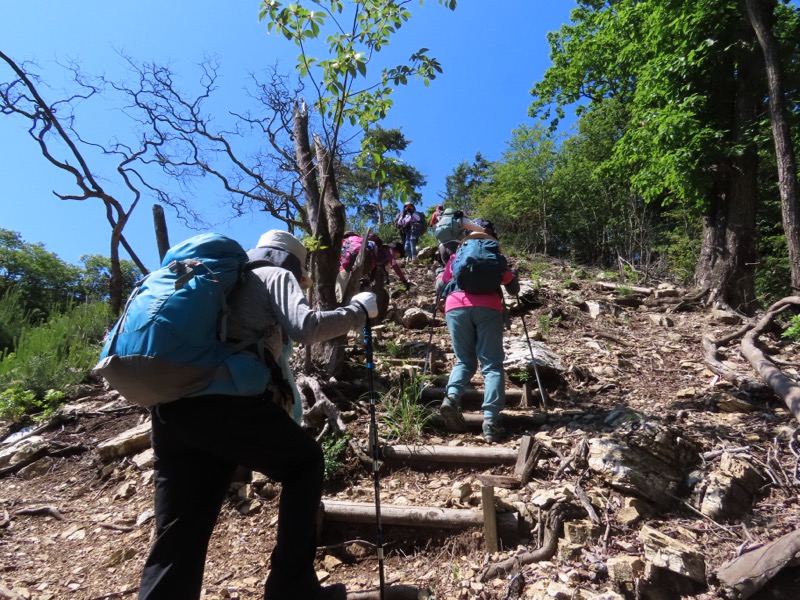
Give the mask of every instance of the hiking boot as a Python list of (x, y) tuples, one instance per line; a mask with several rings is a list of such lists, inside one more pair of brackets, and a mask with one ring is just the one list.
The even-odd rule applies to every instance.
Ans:
[(485, 439), (493, 444), (501, 441), (507, 436), (505, 429), (500, 424), (499, 419), (495, 417), (494, 419), (484, 418), (482, 426), (482, 432)]
[(440, 407), (439, 411), (445, 423), (445, 427), (448, 431), (456, 433), (461, 433), (466, 431), (466, 423), (461, 411), (461, 404), (459, 398), (453, 395), (447, 395), (444, 399)]

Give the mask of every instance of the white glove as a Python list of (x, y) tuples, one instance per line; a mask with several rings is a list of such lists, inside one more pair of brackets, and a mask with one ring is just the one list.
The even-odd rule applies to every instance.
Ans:
[(360, 292), (352, 297), (351, 303), (357, 304), (362, 309), (366, 312), (369, 318), (375, 318), (378, 314), (378, 310), (377, 299), (374, 293), (370, 292)]

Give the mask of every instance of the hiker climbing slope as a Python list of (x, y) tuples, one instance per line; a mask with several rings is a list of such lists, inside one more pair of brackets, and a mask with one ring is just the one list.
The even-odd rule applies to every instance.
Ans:
[[(155, 456), (155, 509), (156, 535), (141, 576), (139, 600), (198, 600), (201, 595), (206, 550), (237, 465), (257, 471), (282, 484), (277, 520), (277, 538), (264, 588), (264, 600), (344, 600), (347, 592), (341, 584), (322, 587), (315, 572), (316, 524), (322, 491), (324, 462), (321, 446), (303, 430), (290, 413), (300, 400), (295, 386), (291, 382), (277, 382), (273, 376), (258, 392), (245, 395), (210, 393), (160, 403), (152, 408), (152, 444)], [(271, 258), (272, 266), (261, 266), (245, 272), (242, 284), (231, 294), (228, 332), (231, 342), (254, 340), (253, 352), (272, 356), (278, 363), (285, 362), (293, 341), (308, 343), (329, 339), (360, 327), (378, 312), (375, 297), (370, 291), (356, 294), (349, 305), (330, 311), (312, 311), (302, 290), (312, 284), (305, 266), (307, 252), (301, 241), (285, 231), (269, 231), (262, 236), (256, 248), (247, 253), (252, 259)]]
[(515, 273), (510, 269), (496, 239), (486, 233), (472, 233), (462, 243), (447, 264), (437, 281), (437, 290), (445, 299), (445, 318), (451, 338), (456, 359), (447, 384), (447, 394), (439, 409), (449, 432), (463, 432), (467, 428), (461, 409), (461, 396), (480, 366), (484, 381), (483, 419), (482, 434), (490, 442), (500, 441), (505, 434), (500, 421), (500, 411), (505, 407), (505, 392), (503, 335), (504, 323), (501, 285), (512, 295), (519, 294), (519, 283)]

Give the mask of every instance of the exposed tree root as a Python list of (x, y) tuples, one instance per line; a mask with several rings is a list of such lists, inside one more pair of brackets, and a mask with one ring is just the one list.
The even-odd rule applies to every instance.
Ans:
[(785, 375), (765, 354), (757, 345), (759, 336), (772, 326), (776, 317), (787, 308), (800, 306), (800, 296), (793, 296), (784, 298), (772, 305), (754, 327), (744, 335), (741, 344), (741, 352), (763, 380), (776, 395), (781, 398), (797, 420), (800, 421), (800, 387), (790, 378)]
[(482, 583), (504, 575), (518, 571), (522, 566), (552, 558), (556, 553), (560, 531), (563, 523), (566, 507), (564, 503), (558, 502), (548, 512), (544, 524), (544, 540), (541, 547), (533, 551), (525, 552), (501, 561), (488, 564), (479, 579)]
[[(344, 435), (346, 427), (341, 417), (341, 413), (335, 404), (326, 396), (317, 380), (307, 376), (297, 377), (296, 384), (303, 400), (303, 421), (316, 429), (323, 429), (317, 437), (318, 442), (330, 432), (336, 437)], [(315, 399), (314, 405), (309, 405), (307, 392)]]
[(749, 323), (733, 333), (721, 338), (717, 339), (704, 334), (702, 338), (703, 353), (706, 364), (718, 376), (740, 389), (755, 396), (765, 396), (770, 394), (769, 388), (757, 380), (737, 372), (723, 364), (719, 359), (719, 349), (731, 342), (742, 337), (753, 327)]

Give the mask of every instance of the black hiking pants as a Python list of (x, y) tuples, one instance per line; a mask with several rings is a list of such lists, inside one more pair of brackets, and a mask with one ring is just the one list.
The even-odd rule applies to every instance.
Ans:
[(196, 600), (200, 598), (207, 547), (237, 464), (259, 472), (282, 484), (277, 529), (277, 541), (271, 556), (270, 572), (265, 585), (265, 600), (312, 599), (318, 597), (320, 586), (313, 565), (316, 548), (316, 518), (320, 503), (323, 477), (323, 457), (320, 445), (275, 404), (262, 398), (222, 396), (206, 396), (183, 399), (156, 407), (152, 413), (152, 444), (155, 456), (155, 504), (156, 538), (143, 570), (139, 592), (139, 600)]

